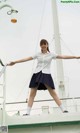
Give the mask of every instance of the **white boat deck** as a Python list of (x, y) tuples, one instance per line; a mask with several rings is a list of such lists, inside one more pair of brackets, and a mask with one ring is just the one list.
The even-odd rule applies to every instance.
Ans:
[[(70, 113), (72, 112), (68, 113), (59, 113), (53, 114), (55, 113), (48, 114), (44, 113), (46, 114), (34, 115), (20, 116), (16, 115), (10, 116), (6, 114), (8, 113), (5, 113), (6, 117), (6, 125), (12, 126), (19, 125), (17, 126), (25, 124), (25, 125), (29, 125), (32, 124), (30, 125), (37, 124), (56, 124), (54, 123), (58, 124), (63, 123), (67, 124), (71, 122), (71, 123), (74, 122), (72, 123), (76, 122), (80, 123), (80, 112), (75, 112), (77, 113), (74, 112)], [(2, 117), (2, 109), (0, 112), (0, 123), (1, 125)]]
[[(76, 130), (76, 133), (80, 133), (80, 112), (75, 112), (77, 113), (59, 113), (53, 114), (55, 113), (49, 114), (45, 114), (24, 116), (19, 116), (13, 115), (15, 116), (10, 116), (6, 114), (5, 113), (6, 117), (6, 125), (8, 125), (8, 132), (11, 133), (15, 133), (13, 132), (19, 133), (17, 132), (22, 133), (38, 133), (36, 132), (43, 133), (52, 133), (54, 130), (54, 133), (59, 133), (59, 129), (62, 133), (64, 132), (65, 133), (69, 132), (67, 133), (75, 133)], [(0, 111), (0, 123), (1, 125), (2, 117), (2, 111)]]

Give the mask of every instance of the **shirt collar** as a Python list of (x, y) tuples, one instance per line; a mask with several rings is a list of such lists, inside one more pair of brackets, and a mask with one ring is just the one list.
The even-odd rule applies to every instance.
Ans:
[(43, 55), (50, 53), (47, 51), (46, 53), (42, 53), (41, 51), (41, 54), (45, 54)]

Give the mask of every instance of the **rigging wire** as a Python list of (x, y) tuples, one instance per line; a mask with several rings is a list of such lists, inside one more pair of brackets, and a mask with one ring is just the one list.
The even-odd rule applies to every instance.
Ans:
[[(42, 29), (42, 24), (44, 16), (45, 8), (46, 4), (46, 0), (44, 0), (43, 8), (42, 11), (40, 24), (39, 29), (37, 40), (35, 44), (36, 44), (35, 49), (35, 53), (36, 53), (38, 45), (37, 45), (39, 41), (40, 37), (41, 27)], [(75, 55), (68, 47), (62, 38), (60, 38), (61, 40), (64, 44), (65, 47), (66, 45), (66, 47), (71, 54), (74, 55)], [(22, 89), (21, 90), (16, 99), (20, 98), (19, 97), (22, 93), (26, 87), (25, 87), (27, 83), (26, 81), (26, 83)], [(31, 71), (31, 75), (32, 75), (34, 67), (35, 61), (34, 60), (32, 66), (33, 66)], [(49, 44), (50, 46), (52, 44), (55, 38), (54, 39), (54, 35), (53, 37)], [(80, 63), (79, 60), (78, 62)], [(62, 43), (61, 42), (61, 44), (62, 44)], [(31, 76), (30, 75), (30, 77), (31, 77)], [(24, 89), (23, 90), (23, 88), (24, 88)]]
[[(36, 44), (35, 49), (35, 53), (36, 53), (38, 45), (38, 44), (40, 37), (40, 36), (42, 25), (43, 20), (44, 16), (45, 9), (47, 1), (45, 0), (44, 1), (42, 9), (41, 18), (39, 29), (37, 40), (35, 44)], [(24, 86), (20, 91), (17, 97), (16, 99), (15, 97), (15, 101), (19, 98), (23, 91), (25, 90), (27, 82), (26, 82)], [(35, 61), (34, 59), (33, 62), (32, 66), (31, 75), (32, 75), (34, 67)], [(29, 89), (29, 87), (27, 91), (26, 93), (28, 93)], [(10, 108), (12, 107), (11, 105)], [(30, 77), (31, 77), (31, 76), (30, 75)], [(23, 90), (23, 88), (24, 88), (24, 89)]]
[[(63, 43), (60, 44), (63, 45), (64, 45), (69, 52), (73, 55), (75, 55), (75, 54), (67, 45), (64, 40), (60, 37), (60, 38)], [(19, 97), (22, 93), (26, 87), (25, 87), (27, 83), (26, 83), (22, 89), (21, 90), (17, 97), (18, 100)], [(50, 46), (52, 44), (55, 39), (53, 34), (53, 37), (49, 44)], [(40, 35), (40, 31), (39, 29), (38, 40), (37, 38), (37, 43), (35, 43), (38, 44), (39, 39)], [(41, 29), (42, 22), (43, 16), (41, 17), (42, 19), (41, 18), (40, 28)], [(33, 65), (32, 66), (34, 66), (35, 61), (33, 61)], [(37, 49), (37, 45), (36, 45), (36, 46), (35, 53)], [(78, 61), (77, 59), (78, 63), (80, 63), (79, 59)], [(33, 67), (32, 68), (32, 72), (33, 72)], [(32, 74), (33, 73), (31, 73), (31, 74)], [(30, 75), (30, 77), (31, 77), (31, 76)], [(24, 88), (24, 89), (23, 90), (23, 88)]]
[[(47, 3), (46, 0), (44, 0), (42, 11), (41, 15), (41, 19), (40, 23), (39, 30), (36, 43), (34, 44), (36, 44), (35, 49), (35, 53), (36, 53), (38, 45), (38, 44), (40, 37), (40, 36), (42, 25), (43, 20), (45, 11), (46, 3)], [(33, 60), (33, 64), (32, 67), (33, 65), (31, 74), (32, 75), (34, 67), (35, 61), (36, 60)]]
[[(60, 44), (64, 46), (65, 46), (68, 51), (74, 56), (75, 56), (75, 53), (69, 48), (64, 40), (60, 37), (60, 38), (63, 43)], [(79, 59), (78, 58), (77, 62), (80, 63)]]

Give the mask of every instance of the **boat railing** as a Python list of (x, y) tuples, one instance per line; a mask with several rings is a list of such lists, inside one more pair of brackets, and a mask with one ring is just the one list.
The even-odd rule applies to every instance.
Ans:
[(5, 123), (5, 118), (6, 104), (6, 66), (8, 65), (4, 65), (1, 59), (0, 58), (0, 63), (2, 67), (2, 68), (0, 72), (0, 78), (2, 78), (2, 84), (0, 84), (1, 87), (2, 85), (2, 92), (3, 90), (2, 96), (0, 93), (0, 99), (2, 99), (2, 104), (1, 102), (2, 106), (2, 124), (4, 127)]
[[(52, 99), (48, 99), (46, 100), (35, 100), (34, 103), (31, 113), (31, 115), (38, 114), (47, 113), (47, 114), (55, 112), (56, 113), (62, 112), (61, 111), (57, 105), (56, 104), (54, 100)], [(16, 102), (6, 103), (6, 112), (10, 115), (21, 115), (25, 113), (26, 111), (26, 106), (27, 102), (25, 101), (21, 101), (23, 102)], [(71, 97), (67, 98), (61, 98), (61, 100), (63, 103), (63, 105), (65, 101), (66, 105), (64, 105), (69, 112), (73, 112), (77, 113), (75, 112), (80, 112), (80, 97), (76, 97), (72, 98), (73, 97), (69, 98)], [(1, 103), (0, 105), (1, 107)]]
[[(5, 66), (1, 60), (0, 59), (0, 63), (3, 67), (1, 71), (0, 72), (0, 78), (3, 74), (3, 83), (1, 84), (3, 87), (3, 96), (0, 96), (1, 99), (3, 99), (3, 101), (4, 102), (0, 103), (0, 107), (2, 110), (3, 121), (3, 125), (5, 125), (5, 111), (10, 114), (21, 113), (21, 114), (25, 112), (27, 107), (26, 108), (27, 100), (25, 101), (18, 102), (14, 102), (6, 103), (6, 75), (5, 77), (6, 73), (6, 64)], [(47, 113), (54, 112), (55, 110), (55, 112), (59, 111), (58, 112), (60, 111), (58, 106), (56, 104), (54, 100), (52, 99), (48, 99), (44, 100), (44, 99), (42, 100), (35, 100), (34, 103), (33, 107), (31, 113), (32, 111), (32, 115), (33, 114), (39, 113), (38, 114), (42, 113), (46, 111)], [(61, 100), (66, 108), (68, 108), (66, 109), (70, 111), (68, 112), (77, 112), (79, 111), (80, 113), (80, 97), (68, 97), (64, 98), (61, 98)]]
[[(2, 69), (0, 71), (0, 80), (2, 80), (2, 84), (1, 82), (0, 86), (2, 86), (2, 93), (3, 91), (2, 96), (0, 93), (0, 99), (2, 99), (2, 104), (1, 102), (2, 109), (2, 113), (0, 114), (2, 117), (2, 122), (0, 124), (0, 131), (1, 133), (5, 132), (3, 133), (8, 133), (8, 126), (6, 124), (6, 112), (5, 114), (6, 108), (6, 66), (8, 65), (4, 65), (1, 59), (0, 58), (0, 63), (2, 67)], [(0, 109), (0, 111), (1, 111), (1, 110)]]

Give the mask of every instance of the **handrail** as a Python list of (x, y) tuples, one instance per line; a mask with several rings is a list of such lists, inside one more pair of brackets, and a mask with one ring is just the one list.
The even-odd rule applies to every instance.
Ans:
[(0, 78), (3, 74), (3, 109), (2, 120), (2, 124), (4, 127), (5, 123), (5, 119), (6, 119), (5, 114), (5, 110), (6, 106), (5, 108), (6, 104), (6, 78), (5, 80), (6, 76), (5, 73), (6, 75), (5, 71), (6, 73), (6, 69), (7, 65), (4, 65), (1, 59), (0, 58), (0, 63), (3, 67), (1, 71), (0, 72)]
[(4, 65), (1, 59), (0, 58), (0, 63), (3, 67)]
[[(21, 102), (12, 102), (8, 103), (10, 102), (6, 103), (6, 105), (13, 104), (18, 104), (27, 103), (27, 101), (23, 101)], [(69, 98), (62, 98), (59, 100), (67, 100), (76, 99), (80, 99), (80, 97), (71, 97)], [(36, 100), (33, 102), (45, 102), (50, 101), (54, 101), (54, 99), (49, 99), (47, 100)], [(0, 103), (0, 105), (1, 105), (1, 104)]]
[(3, 66), (2, 70), (0, 72), (0, 78), (5, 71), (6, 67), (6, 64), (5, 66), (0, 58), (0, 62), (1, 66)]
[(7, 65), (5, 65), (0, 72), (0, 78), (5, 71), (6, 67), (6, 66)]

